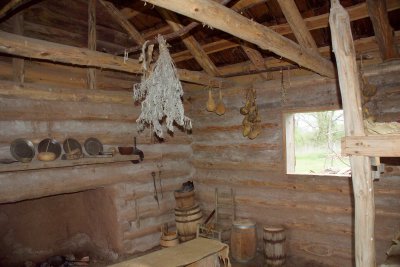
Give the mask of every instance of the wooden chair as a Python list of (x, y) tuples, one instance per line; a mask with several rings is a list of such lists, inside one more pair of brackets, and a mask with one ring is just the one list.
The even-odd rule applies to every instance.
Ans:
[[(197, 237), (203, 237), (212, 239), (216, 239), (222, 242), (223, 234), (231, 230), (232, 224), (236, 217), (235, 210), (235, 206), (234, 193), (232, 188), (227, 192), (221, 192), (215, 187), (215, 209), (214, 219), (212, 223), (205, 222), (205, 224), (199, 224), (197, 227)], [(212, 217), (213, 213), (209, 216)]]

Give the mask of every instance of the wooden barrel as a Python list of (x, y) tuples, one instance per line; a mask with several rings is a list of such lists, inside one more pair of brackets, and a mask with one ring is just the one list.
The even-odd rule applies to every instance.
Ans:
[(179, 240), (182, 242), (190, 240), (196, 238), (197, 224), (202, 223), (203, 216), (199, 205), (196, 205), (190, 208), (184, 209), (175, 208), (175, 214), (176, 228), (178, 232)]
[(239, 262), (247, 262), (254, 258), (256, 254), (257, 243), (256, 230), (256, 224), (248, 219), (243, 219), (239, 220), (235, 220), (233, 223), (231, 233), (231, 251), (233, 259)]
[(195, 204), (195, 198), (194, 196), (195, 194), (194, 190), (186, 192), (174, 191), (174, 195), (176, 202), (176, 208), (180, 209), (184, 209), (193, 207)]
[(283, 227), (277, 226), (279, 227), (264, 227), (263, 237), (265, 248), (265, 255), (267, 266), (282, 266), (285, 262), (286, 257), (285, 250), (285, 242), (286, 238), (285, 235), (285, 231)]
[(166, 233), (162, 233), (160, 241), (160, 245), (164, 248), (171, 247), (175, 246), (179, 244), (179, 241), (178, 236), (176, 232), (168, 232)]

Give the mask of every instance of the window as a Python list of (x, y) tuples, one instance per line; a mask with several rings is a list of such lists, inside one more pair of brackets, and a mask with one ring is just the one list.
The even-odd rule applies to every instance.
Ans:
[(342, 110), (336, 110), (334, 111), (312, 112), (287, 114), (285, 119), (286, 143), (286, 154), (287, 172), (297, 174), (346, 175), (350, 175), (350, 166), (348, 157), (341, 157), (341, 139), (344, 135), (344, 119)]

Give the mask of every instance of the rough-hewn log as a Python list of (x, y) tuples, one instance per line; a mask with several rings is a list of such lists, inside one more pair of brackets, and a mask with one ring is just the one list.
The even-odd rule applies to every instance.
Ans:
[(278, 2), (284, 15), (294, 34), (298, 42), (302, 47), (314, 50), (314, 52), (318, 52), (318, 48), (305, 23), (298, 9), (294, 0), (278, 0)]
[(132, 25), (116, 7), (110, 2), (102, 0), (98, 1), (105, 7), (108, 12), (128, 33), (131, 38), (138, 44), (142, 44), (146, 41), (145, 40), (141, 35), (139, 31)]
[[(358, 67), (355, 57), (355, 52), (348, 13), (340, 4), (338, 0), (331, 0), (331, 6), (330, 25), (332, 36), (332, 45), (338, 67), (338, 74), (345, 119), (345, 130), (346, 136), (365, 136), (362, 113), (361, 96)], [(350, 160), (352, 172), (355, 212), (355, 253), (356, 265), (361, 267), (372, 267), (376, 265), (375, 250), (374, 225), (375, 215), (374, 192), (369, 158), (364, 156), (350, 156)]]
[[(13, 63), (12, 61), (13, 67), (13, 80), (18, 83), (23, 84), (24, 82), (25, 70), (24, 63), (24, 59), (18, 58), (13, 58)], [(24, 22), (24, 18), (22, 13), (18, 13), (20, 14), (16, 14), (13, 18), (13, 31), (14, 33), (19, 35), (23, 35), (24, 31), (23, 26)]]
[[(130, 59), (125, 62), (123, 58), (100, 52), (92, 51), (88, 49), (73, 47), (65, 45), (34, 39), (0, 31), (0, 52), (24, 57), (64, 63), (88, 67), (95, 67), (116, 70), (131, 73), (141, 73), (141, 65), (136, 59)], [(179, 80), (206, 85), (214, 85), (218, 86), (222, 81), (222, 87), (227, 86), (232, 83), (222, 78), (215, 78), (203, 72), (193, 71), (178, 69)]]
[[(220, 40), (214, 42), (203, 45), (203, 48), (207, 54), (213, 53), (236, 47), (240, 45), (240, 43), (233, 40)], [(328, 21), (329, 13), (311, 17), (304, 19), (307, 26), (308, 30), (312, 30), (324, 28), (328, 27)], [(350, 16), (351, 21), (357, 20), (368, 17), (368, 12), (367, 8), (366, 3), (361, 3), (356, 5), (346, 8)], [(282, 35), (290, 34), (292, 31), (289, 24), (285, 23), (286, 24), (273, 25), (268, 27), (271, 29)], [(183, 61), (192, 58), (192, 56), (188, 50), (172, 54), (172, 58), (173, 58), (175, 62)], [(387, 0), (387, 11), (392, 11), (400, 8), (400, 2), (396, 0)], [(146, 38), (150, 38), (156, 34), (156, 31), (151, 31), (146, 34)], [(163, 27), (162, 30), (164, 31), (168, 31), (168, 27)], [(161, 31), (158, 28), (157, 31)]]
[(312, 52), (302, 49), (300, 46), (270, 29), (260, 24), (250, 20), (240, 15), (234, 11), (221, 5), (209, 0), (189, 0), (183, 5), (179, 0), (146, 0), (146, 2), (168, 9), (203, 22), (213, 27), (231, 34), (244, 40), (255, 44), (264, 49), (269, 50), (279, 55), (295, 62), (320, 74), (330, 77), (334, 77), (334, 68), (332, 62)]
[[(219, 72), (215, 65), (204, 51), (201, 46), (192, 35), (182, 37), (182, 40), (185, 45), (199, 64), (209, 75), (218, 76)], [(177, 16), (173, 13), (167, 10), (158, 7), (158, 11), (168, 24), (174, 31), (178, 31), (183, 29), (184, 27), (180, 22)]]
[(244, 51), (251, 62), (254, 66), (257, 71), (261, 71), (260, 75), (266, 80), (269, 80), (270, 78), (268, 76), (266, 64), (266, 60), (264, 59), (262, 55), (256, 48), (252, 47), (251, 48), (251, 44), (246, 44), (248, 45), (243, 45), (241, 46)]
[(343, 138), (342, 143), (342, 155), (360, 155), (374, 157), (400, 157), (400, 135), (374, 135), (370, 136), (351, 136)]
[(0, 19), (1, 19), (7, 15), (12, 11), (14, 10), (25, 3), (26, 3), (32, 0), (10, 0), (0, 11)]
[[(96, 44), (97, 40), (96, 33), (96, 0), (89, 0), (88, 3), (88, 48), (91, 50), (96, 51)], [(91, 89), (96, 89), (96, 69), (92, 68), (88, 68), (87, 73), (87, 78), (88, 88)]]
[(380, 50), (382, 59), (386, 60), (389, 59), (399, 57), (398, 51), (394, 41), (394, 37), (393, 30), (389, 22), (387, 11), (386, 2), (382, 0), (381, 1), (371, 0), (366, 0), (369, 14), (373, 25), (375, 36), (377, 40)]
[(269, 0), (238, 0), (232, 7), (232, 9), (236, 11), (240, 11), (251, 8), (252, 7), (259, 4), (267, 2)]

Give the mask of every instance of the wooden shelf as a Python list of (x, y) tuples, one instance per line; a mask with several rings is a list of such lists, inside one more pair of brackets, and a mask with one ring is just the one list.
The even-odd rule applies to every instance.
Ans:
[(16, 163), (4, 164), (0, 165), (0, 172), (10, 172), (32, 170), (39, 169), (58, 168), (79, 166), (86, 165), (101, 164), (119, 162), (130, 161), (135, 160), (139, 160), (139, 155), (115, 155), (114, 157), (92, 158), (82, 158), (74, 160), (61, 160), (60, 158), (54, 161), (50, 161), (46, 162), (34, 159), (31, 163)]
[(358, 155), (376, 157), (400, 157), (400, 135), (395, 134), (391, 135), (381, 135), (359, 136), (350, 136), (342, 138), (342, 155)]

